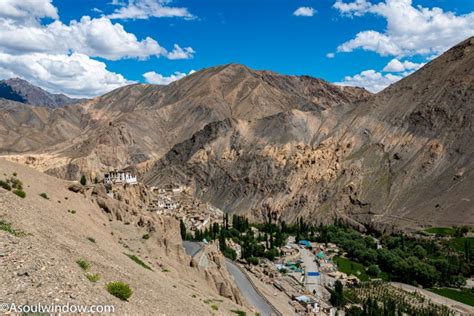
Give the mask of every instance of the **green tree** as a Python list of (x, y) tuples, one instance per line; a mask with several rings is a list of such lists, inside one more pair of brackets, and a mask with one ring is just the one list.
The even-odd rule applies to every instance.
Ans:
[(416, 257), (420, 259), (424, 259), (427, 255), (427, 251), (420, 245), (416, 245), (413, 251), (413, 252)]
[(186, 228), (185, 224), (181, 218), (180, 223), (180, 232), (182, 240), (186, 240)]
[(376, 277), (380, 272), (380, 270), (378, 266), (374, 264), (372, 265), (370, 265), (367, 269), (367, 274), (370, 276)]
[(219, 223), (215, 222), (212, 226), (212, 230), (211, 235), (212, 235), (212, 239), (216, 239), (217, 235), (219, 234), (220, 228)]
[(336, 307), (340, 307), (344, 305), (345, 303), (345, 301), (343, 293), (343, 285), (341, 281), (340, 280), (336, 280), (335, 284), (335, 288), (331, 293), (330, 301), (332, 305)]
[(273, 261), (275, 257), (277, 257), (279, 254), (278, 250), (275, 248), (274, 248), (267, 250), (265, 253), (265, 257), (270, 260)]
[(85, 176), (86, 175), (82, 175), (80, 179), (80, 181), (81, 185), (85, 186), (87, 184), (87, 180)]
[(454, 230), (454, 236), (457, 237), (462, 237), (466, 235), (469, 231), (469, 227), (465, 226), (460, 226), (462, 227), (456, 227)]
[(224, 230), (221, 230), (219, 236), (219, 247), (220, 251), (224, 253), (227, 247), (226, 245), (225, 234)]
[(471, 247), (470, 240), (468, 239), (466, 239), (464, 243), (464, 252), (466, 260), (469, 263), (471, 255)]
[(224, 224), (224, 226), (227, 231), (229, 228), (229, 218), (228, 213), (226, 213), (224, 219), (225, 226)]

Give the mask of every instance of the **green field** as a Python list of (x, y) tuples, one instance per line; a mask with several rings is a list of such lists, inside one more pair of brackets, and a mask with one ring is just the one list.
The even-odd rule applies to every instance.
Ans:
[[(371, 277), (367, 275), (365, 266), (359, 263), (344, 257), (334, 257), (334, 261), (337, 265), (339, 270), (340, 271), (349, 275), (353, 275), (357, 277), (362, 281), (368, 281)], [(385, 281), (389, 281), (389, 275), (385, 272), (380, 272), (376, 278), (381, 279)]]
[(467, 240), (470, 244), (471, 253), (472, 252), (474, 252), (474, 238), (470, 237), (456, 237), (458, 238), (453, 238), (450, 240), (449, 241), (449, 245), (453, 248), (461, 252), (464, 252), (465, 250), (465, 243)]
[(431, 228), (425, 229), (424, 231), (431, 234), (434, 234), (442, 236), (452, 236), (454, 233), (455, 232), (454, 228), (446, 227), (433, 227)]
[(362, 264), (355, 262), (343, 257), (335, 257), (334, 259), (334, 263), (336, 263), (338, 267), (339, 271), (340, 271), (347, 274), (348, 275), (353, 275), (357, 277), (362, 281), (367, 281), (369, 280), (369, 276), (365, 273), (365, 268)]
[(429, 289), (430, 291), (440, 295), (469, 305), (474, 306), (474, 293), (468, 290), (463, 291), (446, 288), (432, 288), (434, 289)]

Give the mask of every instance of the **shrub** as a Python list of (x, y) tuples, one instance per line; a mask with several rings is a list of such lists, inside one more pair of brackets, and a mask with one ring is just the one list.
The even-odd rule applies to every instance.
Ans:
[(84, 270), (85, 271), (86, 271), (90, 268), (91, 264), (87, 261), (83, 259), (80, 259), (76, 261), (76, 262), (80, 268)]
[(6, 190), (11, 191), (12, 188), (11, 188), (10, 184), (9, 184), (6, 182), (2, 180), (0, 180), (0, 186)]
[(107, 284), (107, 291), (112, 295), (122, 300), (126, 301), (129, 299), (133, 292), (129, 286), (129, 285), (123, 282), (117, 281), (115, 282), (111, 282)]
[(22, 190), (22, 187), (23, 183), (18, 179), (14, 177), (13, 176), (10, 180), (11, 186), (16, 189), (21, 190)]
[(232, 260), (235, 260), (237, 256), (236, 251), (234, 249), (227, 247), (226, 247), (223, 252), (224, 256)]
[(93, 243), (96, 243), (96, 240), (95, 239), (91, 237), (87, 237), (87, 241), (88, 240)]
[(258, 265), (259, 263), (259, 259), (256, 257), (252, 256), (251, 258), (250, 256), (247, 260), (250, 264), (254, 265)]
[(18, 173), (14, 172), (11, 174), (15, 177), (18, 175), (16, 174)]
[(239, 316), (246, 316), (246, 312), (239, 310), (231, 310), (231, 312), (237, 314)]
[(14, 189), (13, 193), (22, 198), (25, 198), (26, 197), (26, 193), (23, 191), (19, 189), (15, 190)]
[(46, 193), (42, 192), (44, 193), (39, 194), (39, 196), (43, 197), (45, 199), (49, 199), (49, 198)]
[(100, 280), (100, 275), (98, 274), (86, 274), (87, 279), (92, 282), (94, 283)]
[(153, 271), (152, 268), (142, 261), (141, 259), (134, 255), (126, 254), (125, 252), (125, 255), (129, 257), (132, 260), (141, 266), (149, 270)]
[(87, 184), (87, 180), (85, 176), (86, 175), (82, 175), (80, 179), (80, 181), (81, 185), (85, 186)]
[(213, 304), (212, 306), (211, 304), (211, 309), (215, 311), (217, 311), (219, 309), (217, 305)]
[(27, 235), (28, 234), (20, 230), (14, 229), (11, 225), (11, 224), (2, 220), (0, 220), (0, 230), (7, 232), (17, 237), (23, 237)]
[(150, 235), (148, 234), (144, 234), (142, 237), (142, 239), (148, 240), (150, 237)]

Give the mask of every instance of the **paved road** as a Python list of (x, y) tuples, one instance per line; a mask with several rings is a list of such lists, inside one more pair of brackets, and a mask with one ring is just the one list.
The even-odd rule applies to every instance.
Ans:
[(268, 316), (276, 314), (273, 309), (260, 295), (254, 288), (246, 276), (234, 263), (229, 260), (226, 260), (226, 266), (228, 271), (232, 275), (237, 286), (248, 302), (257, 309), (262, 316)]
[[(254, 288), (246, 276), (234, 263), (229, 260), (226, 260), (226, 266), (229, 273), (233, 276), (235, 283), (248, 302), (257, 309), (262, 316), (269, 316), (275, 314), (273, 309), (260, 295)], [(199, 243), (190, 241), (183, 241), (183, 246), (187, 254), (193, 257), (197, 256), (203, 248), (203, 245)]]
[(432, 300), (434, 302), (438, 304), (444, 305), (457, 310), (463, 315), (474, 315), (474, 307), (445, 297), (429, 291), (424, 289), (419, 288), (414, 286), (402, 283), (394, 282), (390, 282), (390, 284), (396, 287), (400, 288), (409, 292), (417, 292)]
[(317, 264), (314, 260), (315, 257), (309, 250), (305, 249), (300, 249), (301, 258), (303, 261), (305, 269), (305, 285), (308, 290), (313, 294), (313, 290), (318, 290), (317, 288), (320, 283), (320, 276), (308, 276), (308, 272), (319, 272), (319, 268)]

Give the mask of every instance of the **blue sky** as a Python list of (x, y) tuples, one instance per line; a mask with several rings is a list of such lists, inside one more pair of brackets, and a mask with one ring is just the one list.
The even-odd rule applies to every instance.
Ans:
[[(194, 70), (230, 62), (241, 63), (256, 69), (264, 69), (292, 75), (309, 75), (340, 84), (357, 85), (376, 91), (412, 72), (454, 44), (474, 34), (474, 1), (468, 0), (246, 0), (76, 0), (38, 0), (34, 8), (19, 0), (2, 0), (0, 6), (0, 41), (0, 77), (20, 76), (53, 92), (62, 92), (76, 96), (94, 96), (131, 82), (167, 83)], [(24, 56), (28, 63), (18, 60), (18, 56)]]

